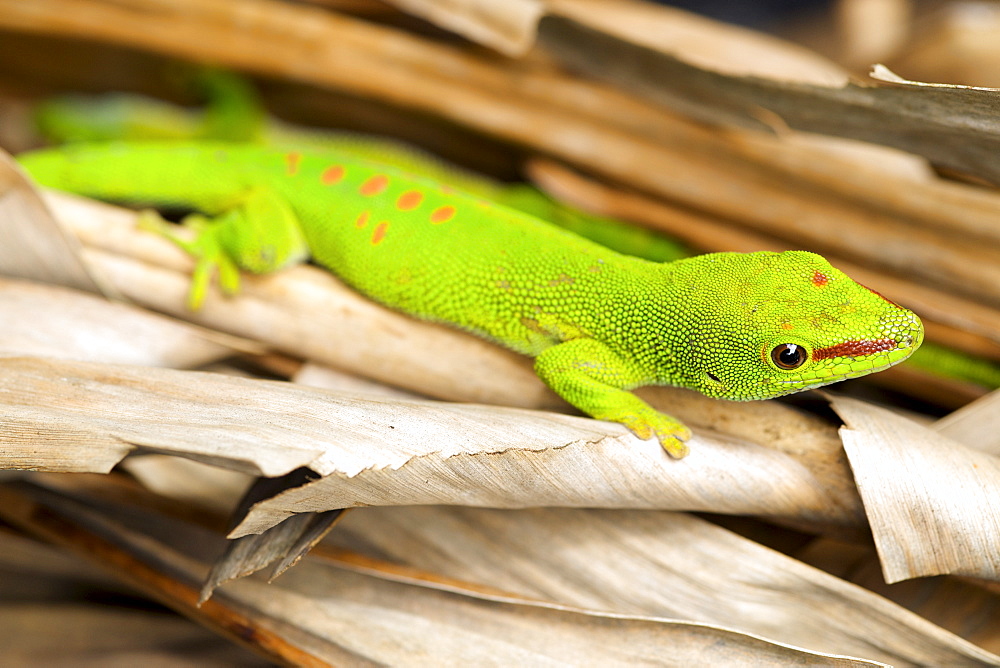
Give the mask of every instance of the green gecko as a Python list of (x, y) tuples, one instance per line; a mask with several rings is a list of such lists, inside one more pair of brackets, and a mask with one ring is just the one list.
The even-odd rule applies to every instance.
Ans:
[(691, 253), (679, 242), (647, 229), (575, 209), (553, 199), (529, 184), (501, 182), (446, 162), (421, 149), (401, 141), (376, 136), (300, 126), (269, 116), (250, 81), (228, 71), (199, 68), (183, 77), (207, 99), (204, 108), (189, 109), (149, 97), (125, 93), (91, 96), (69, 95), (46, 100), (35, 109), (34, 117), (38, 130), (53, 143), (168, 140), (243, 142), (305, 152), (330, 151), (349, 154), (358, 159), (378, 162), (452, 186), (479, 197), (526, 212), (623, 253), (660, 261), (678, 259)]
[(882, 370), (907, 358), (922, 342), (923, 327), (916, 315), (850, 279), (819, 256), (804, 251), (708, 254), (670, 262), (654, 262), (621, 254), (533, 217), (376, 162), (364, 162), (349, 154), (289, 152), (241, 143), (111, 143), (74, 145), (24, 154), (18, 160), (43, 185), (103, 199), (183, 206), (202, 212), (186, 221), (197, 232), (194, 241), (174, 239), (197, 258), (189, 305), (199, 307), (215, 272), (227, 293), (239, 290), (238, 269), (264, 274), (310, 257), (367, 297), (415, 317), (450, 324), (534, 358), (537, 376), (571, 404), (592, 417), (622, 423), (643, 440), (655, 437), (672, 457), (684, 457), (691, 432), (677, 420), (654, 409), (629, 391), (639, 386), (661, 384), (692, 388), (708, 396), (736, 400), (771, 398)]

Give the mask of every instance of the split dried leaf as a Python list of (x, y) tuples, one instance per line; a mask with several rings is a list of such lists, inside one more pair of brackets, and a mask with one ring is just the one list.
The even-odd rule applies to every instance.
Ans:
[(941, 434), (882, 408), (845, 397), (834, 397), (831, 404), (847, 425), (841, 433), (872, 529), (886, 581), (890, 583), (916, 577), (951, 573), (1000, 580), (1000, 505), (996, 493), (1000, 480), (1000, 458), (963, 445)]

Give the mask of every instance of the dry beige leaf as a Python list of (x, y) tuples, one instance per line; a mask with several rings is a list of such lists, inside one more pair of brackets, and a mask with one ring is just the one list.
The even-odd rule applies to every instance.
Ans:
[(0, 531), (0, 661), (7, 666), (73, 665), (78, 666), (114, 666), (143, 665), (161, 668), (185, 668), (193, 665), (223, 668), (237, 665), (262, 668), (273, 665), (180, 616), (169, 615), (155, 606), (138, 605), (135, 588), (124, 586), (77, 557), (59, 552), (48, 546), (6, 531)]
[(781, 516), (801, 521), (848, 524), (854, 520), (852, 498), (842, 499), (795, 456), (702, 431), (692, 441), (693, 454), (681, 461), (671, 460), (655, 442), (638, 440), (620, 425), (557, 414), (470, 405), (362, 400), (274, 381), (258, 381), (206, 373), (25, 358), (0, 358), (4, 438), (0, 445), (2, 468), (105, 472), (131, 453), (168, 453), (225, 468), (275, 477), (305, 466), (323, 477), (307, 486), (297, 487), (258, 505), (233, 535), (261, 532), (294, 513), (330, 510), (358, 505), (447, 503), (507, 507), (546, 505), (675, 508)]
[(428, 397), (348, 374), (330, 367), (315, 363), (307, 362), (296, 372), (292, 379), (295, 383), (311, 387), (323, 388), (358, 397), (375, 396), (386, 399), (420, 400)]
[(933, 427), (938, 432), (967, 446), (1000, 457), (1000, 391), (995, 391), (953, 412), (936, 422)]
[(927, 620), (991, 652), (1000, 652), (1000, 608), (997, 604), (997, 594), (988, 588), (989, 581), (951, 576), (918, 579), (892, 584), (885, 583), (874, 544), (838, 541), (826, 538), (819, 538), (809, 542), (806, 548), (794, 551), (795, 557), (895, 602)]
[(890, 583), (914, 577), (951, 573), (1000, 580), (1000, 503), (996, 491), (1000, 485), (1000, 458), (968, 447), (885, 409), (844, 397), (833, 397), (832, 406), (848, 425), (842, 432), (844, 446), (850, 460), (872, 529), (886, 581)]
[[(225, 554), (215, 561), (202, 586), (199, 601), (203, 602), (209, 599), (216, 589), (224, 583), (253, 574), (277, 562), (270, 575), (271, 581), (296, 564), (326, 536), (343, 516), (345, 511), (335, 510), (321, 513), (306, 513), (293, 516), (260, 534), (250, 535), (228, 541)], [(270, 484), (271, 480), (263, 480), (263, 485)]]
[(658, 4), (625, 0), (548, 0), (548, 13), (566, 17), (634, 43), (672, 53), (698, 67), (735, 76), (751, 76), (834, 87), (848, 82), (848, 74), (834, 63), (803, 47), (760, 32), (705, 18), (697, 14)]
[[(283, 577), (279, 586), (288, 588), (284, 611), (290, 619), (380, 663), (391, 665), (438, 666), (443, 660), (455, 665), (566, 665), (631, 666), (645, 664), (680, 667), (693, 665), (790, 666), (865, 666), (884, 665), (873, 661), (811, 652), (720, 627), (655, 618), (597, 612), (566, 607), (416, 587), (380, 579), (367, 580), (331, 569), (317, 573), (306, 564)], [(241, 593), (246, 580), (233, 587)]]
[[(712, 123), (759, 128), (787, 126), (794, 129), (871, 142), (905, 150), (928, 158), (933, 163), (995, 182), (1000, 181), (1000, 160), (996, 149), (1000, 143), (1000, 130), (992, 113), (996, 103), (996, 90), (938, 86), (932, 95), (928, 86), (870, 87), (850, 83), (842, 87), (819, 86), (763, 77), (737, 77), (696, 67), (685, 60), (683, 54), (672, 54), (620, 38), (603, 29), (592, 28), (567, 17), (549, 16), (539, 23), (538, 42), (566, 66), (635, 92), (695, 118)], [(881, 75), (874, 80), (888, 84), (913, 83), (896, 81)]]
[[(205, 554), (219, 549), (220, 537), (137, 504), (109, 503), (97, 495), (62, 484), (54, 488), (18, 483), (0, 486), (0, 517), (32, 533), (115, 568), (114, 572), (182, 613), (225, 632), (273, 660), (308, 665), (367, 665), (373, 662), (392, 665), (555, 665), (560, 664), (633, 665), (637, 662), (684, 666), (702, 662), (747, 665), (872, 666), (876, 662), (810, 652), (717, 626), (673, 621), (649, 616), (615, 614), (477, 593), (474, 587), (415, 586), (416, 580), (399, 581), (394, 569), (387, 569), (385, 578), (348, 572), (309, 559), (271, 586), (247, 578), (229, 585), (199, 608), (194, 584), (205, 569)], [(965, 654), (973, 666), (976, 654)]]
[(255, 480), (248, 474), (205, 464), (175, 456), (146, 454), (142, 456), (127, 457), (120, 465), (147, 489), (165, 497), (178, 500), (188, 504), (213, 511), (223, 516), (231, 515), (241, 497)]
[(700, 519), (677, 513), (544, 509), (505, 512), (482, 509), (427, 507), (423, 508), (363, 509), (350, 513), (326, 541), (376, 554), (404, 565), (471, 582), (487, 584), (527, 597), (595, 610), (696, 621), (739, 630), (809, 649), (866, 657), (898, 665), (939, 665), (990, 664), (1000, 659), (931, 624), (887, 600)]
[(80, 260), (78, 241), (65, 233), (44, 204), (26, 176), (7, 154), (0, 150), (0, 239), (0, 275), (12, 276), (33, 280), (60, 284), (94, 292), (100, 291), (94, 275)]
[(912, 37), (915, 3), (910, 0), (841, 0), (835, 3), (836, 35), (838, 61), (862, 69), (893, 55)]
[(544, 10), (544, 2), (540, 0), (507, 0), (501, 3), (490, 0), (389, 0), (397, 7), (462, 35), (468, 39), (482, 43), (510, 56), (524, 55), (533, 44), (536, 23)]
[(260, 349), (248, 342), (198, 328), (188, 324), (131, 306), (116, 303), (71, 289), (0, 278), (0, 320), (4, 325), (0, 332), (0, 355), (42, 356), (89, 361), (181, 368), (196, 367), (231, 356), (236, 351), (230, 344), (238, 345), (241, 350)]
[[(1000, 6), (990, 1), (946, 2), (919, 17), (915, 35), (894, 56), (889, 63), (893, 70), (904, 72), (923, 81), (940, 81), (981, 86), (1000, 87), (999, 67), (1000, 63)], [(884, 58), (868, 60), (864, 67), (874, 62), (886, 62)]]

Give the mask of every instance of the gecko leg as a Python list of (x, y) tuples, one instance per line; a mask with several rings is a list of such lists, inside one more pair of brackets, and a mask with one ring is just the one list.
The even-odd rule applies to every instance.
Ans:
[(535, 371), (542, 380), (559, 395), (591, 417), (621, 423), (642, 439), (656, 437), (664, 449), (674, 458), (683, 458), (689, 451), (684, 442), (692, 436), (690, 430), (676, 419), (659, 412), (624, 388), (642, 385), (646, 377), (640, 370), (594, 339), (581, 338), (560, 343), (544, 350), (535, 360)]
[(220, 287), (225, 295), (238, 294), (240, 287), (239, 269), (261, 274), (272, 272), (303, 260), (309, 253), (297, 216), (283, 197), (264, 187), (250, 189), (233, 207), (212, 218), (198, 213), (187, 216), (181, 223), (187, 234), (178, 234), (176, 226), (169, 224), (153, 211), (144, 212), (139, 219), (139, 227), (162, 235), (195, 258), (196, 264), (188, 297), (188, 307), (196, 311), (203, 303), (213, 276), (218, 273)]

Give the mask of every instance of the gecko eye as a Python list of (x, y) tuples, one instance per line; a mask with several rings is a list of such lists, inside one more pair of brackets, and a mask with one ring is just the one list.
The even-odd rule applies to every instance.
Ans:
[(808, 354), (805, 348), (796, 344), (785, 343), (777, 345), (771, 352), (771, 359), (780, 369), (787, 370), (791, 370), (799, 367), (806, 362), (808, 358)]

